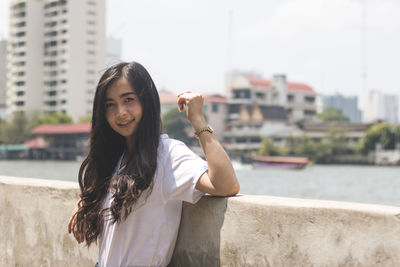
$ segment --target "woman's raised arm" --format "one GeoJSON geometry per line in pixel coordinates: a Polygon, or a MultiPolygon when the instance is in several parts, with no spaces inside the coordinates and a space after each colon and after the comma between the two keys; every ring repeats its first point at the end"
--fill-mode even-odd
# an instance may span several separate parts
{"type": "MultiPolygon", "coordinates": [[[[202,175],[196,185],[196,189],[209,194],[220,196],[229,196],[237,194],[239,191],[240,187],[230,160],[222,146],[211,132],[207,131],[203,131],[198,136],[208,164],[209,170],[202,175]]],[[[178,107],[180,111],[183,111],[185,105],[187,118],[196,132],[208,126],[203,114],[203,99],[202,95],[188,91],[178,94],[178,107]]]]}

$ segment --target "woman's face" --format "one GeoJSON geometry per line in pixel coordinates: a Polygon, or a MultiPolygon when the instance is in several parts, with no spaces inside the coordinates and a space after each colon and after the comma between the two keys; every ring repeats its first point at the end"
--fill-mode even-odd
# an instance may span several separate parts
{"type": "Polygon", "coordinates": [[[134,135],[142,117],[142,106],[136,93],[126,78],[122,77],[113,83],[107,90],[105,103],[106,115],[106,119],[112,129],[116,132],[125,137],[130,137],[134,135]]]}

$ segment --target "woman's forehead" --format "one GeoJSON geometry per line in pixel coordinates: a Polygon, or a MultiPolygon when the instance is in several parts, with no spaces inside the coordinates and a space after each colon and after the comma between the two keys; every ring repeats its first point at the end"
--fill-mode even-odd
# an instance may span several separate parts
{"type": "Polygon", "coordinates": [[[121,77],[110,85],[107,90],[106,94],[106,98],[117,98],[121,96],[123,94],[128,92],[132,92],[136,94],[136,92],[125,77],[121,77]]]}

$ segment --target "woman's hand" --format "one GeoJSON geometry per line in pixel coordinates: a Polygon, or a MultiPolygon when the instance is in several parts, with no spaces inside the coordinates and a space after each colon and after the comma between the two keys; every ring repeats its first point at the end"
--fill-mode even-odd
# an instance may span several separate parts
{"type": "Polygon", "coordinates": [[[79,209],[79,205],[80,201],[79,200],[77,204],[75,207],[70,219],[68,226],[68,233],[71,234],[71,231],[79,244],[83,242],[84,242],[84,237],[82,232],[81,234],[78,230],[77,224],[76,221],[77,213],[79,209]]]}
{"type": "Polygon", "coordinates": [[[202,95],[198,93],[195,93],[190,91],[186,91],[177,95],[178,99],[178,105],[179,111],[181,111],[182,112],[186,104],[186,112],[187,118],[192,125],[195,130],[197,130],[207,125],[207,123],[204,117],[203,110],[203,104],[204,100],[202,95]]]}

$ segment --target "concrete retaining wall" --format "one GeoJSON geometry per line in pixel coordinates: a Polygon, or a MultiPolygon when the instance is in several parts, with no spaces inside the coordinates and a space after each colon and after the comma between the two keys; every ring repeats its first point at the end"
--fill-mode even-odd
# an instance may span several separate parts
{"type": "MultiPolygon", "coordinates": [[[[181,227],[171,266],[400,266],[400,208],[396,207],[327,201],[282,198],[261,196],[239,196],[230,198],[205,197],[196,205],[184,204],[181,227]]],[[[67,235],[67,224],[78,195],[77,183],[46,180],[0,177],[0,230],[0,266],[94,266],[98,248],[93,247],[89,250],[85,247],[76,243],[71,235],[67,235]]]]}

